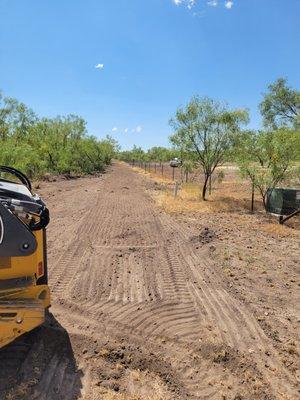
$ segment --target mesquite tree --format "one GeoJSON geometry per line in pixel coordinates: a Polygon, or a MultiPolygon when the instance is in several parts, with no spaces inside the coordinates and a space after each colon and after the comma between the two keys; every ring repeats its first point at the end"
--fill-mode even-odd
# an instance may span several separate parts
{"type": "Polygon", "coordinates": [[[300,131],[300,91],[287,86],[287,82],[286,79],[280,78],[278,80],[268,86],[268,93],[264,94],[264,98],[260,105],[260,110],[263,117],[264,125],[268,128],[275,129],[284,127],[287,128],[291,128],[300,131]]]}
{"type": "Polygon", "coordinates": [[[235,158],[241,170],[242,176],[250,180],[252,184],[260,193],[265,210],[266,208],[268,191],[273,189],[279,184],[283,182],[289,175],[293,173],[293,165],[300,143],[299,137],[297,132],[291,130],[279,129],[278,130],[257,132],[250,131],[241,133],[236,143],[235,152],[235,158]]]}
{"type": "Polygon", "coordinates": [[[179,148],[190,154],[202,168],[204,176],[204,181],[202,189],[202,199],[206,201],[206,193],[209,180],[216,168],[224,162],[227,154],[231,147],[236,135],[240,130],[240,126],[248,122],[248,112],[245,110],[231,110],[224,104],[218,101],[208,98],[193,97],[186,107],[178,109],[174,118],[170,120],[171,126],[175,129],[175,133],[170,137],[170,141],[179,148]]]}
{"type": "Polygon", "coordinates": [[[15,99],[3,96],[0,91],[0,164],[12,166],[23,171],[31,177],[37,177],[42,176],[46,173],[63,174],[82,174],[103,171],[118,150],[118,144],[110,137],[100,140],[88,134],[85,121],[81,118],[74,115],[52,118],[39,118],[29,107],[15,99]]]}

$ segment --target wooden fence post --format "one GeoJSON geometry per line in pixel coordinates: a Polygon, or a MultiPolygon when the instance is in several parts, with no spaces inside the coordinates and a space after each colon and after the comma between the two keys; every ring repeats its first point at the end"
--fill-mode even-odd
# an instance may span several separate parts
{"type": "Polygon", "coordinates": [[[176,180],[174,188],[174,198],[176,198],[178,193],[178,183],[176,180]]]}
{"type": "Polygon", "coordinates": [[[255,190],[254,185],[252,182],[252,187],[251,202],[251,211],[253,214],[254,210],[254,202],[255,190]]]}

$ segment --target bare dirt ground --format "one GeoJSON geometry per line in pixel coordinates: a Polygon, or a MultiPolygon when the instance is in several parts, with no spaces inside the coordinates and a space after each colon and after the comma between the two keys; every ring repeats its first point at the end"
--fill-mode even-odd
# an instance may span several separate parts
{"type": "Polygon", "coordinates": [[[52,220],[48,231],[49,273],[53,304],[46,325],[17,341],[0,352],[0,399],[84,400],[232,399],[286,399],[293,400],[299,398],[299,355],[297,331],[299,327],[299,270],[299,235],[296,230],[277,232],[261,218],[244,214],[212,213],[176,213],[171,216],[156,204],[155,195],[161,187],[122,164],[114,164],[103,177],[44,183],[39,188],[50,209],[52,220]]]}

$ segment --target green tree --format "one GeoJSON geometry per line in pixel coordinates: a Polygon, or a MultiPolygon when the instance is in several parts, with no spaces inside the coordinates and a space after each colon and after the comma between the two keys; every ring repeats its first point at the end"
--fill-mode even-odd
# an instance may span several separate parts
{"type": "Polygon", "coordinates": [[[0,93],[0,138],[3,142],[5,140],[10,136],[11,132],[11,121],[13,116],[15,112],[17,101],[14,99],[6,97],[5,98],[1,91],[0,93]]]}
{"type": "Polygon", "coordinates": [[[265,126],[272,129],[276,129],[282,127],[286,127],[300,129],[300,91],[291,88],[287,86],[287,79],[279,78],[275,83],[268,85],[269,93],[264,94],[264,98],[260,105],[260,110],[263,117],[263,121],[265,126]]]}
{"type": "Polygon", "coordinates": [[[130,161],[134,160],[139,161],[146,161],[165,162],[170,161],[172,158],[180,156],[180,152],[175,149],[166,148],[166,147],[155,146],[149,149],[145,152],[141,147],[134,145],[132,150],[123,151],[119,151],[118,158],[125,161],[130,161]]]}
{"type": "Polygon", "coordinates": [[[130,162],[134,160],[139,161],[145,161],[147,157],[146,154],[142,148],[135,145],[134,146],[131,150],[122,151],[118,151],[117,158],[118,156],[118,159],[128,162],[130,161],[130,162]]]}
{"type": "Polygon", "coordinates": [[[30,128],[37,120],[35,113],[23,103],[18,102],[16,99],[3,96],[0,91],[0,139],[4,140],[13,135],[20,140],[29,133],[30,128]]]}
{"type": "Polygon", "coordinates": [[[192,173],[196,166],[194,161],[190,160],[184,160],[181,166],[183,174],[184,172],[185,181],[188,182],[188,176],[191,172],[192,173]]]}
{"type": "Polygon", "coordinates": [[[258,132],[249,131],[241,133],[236,143],[235,151],[236,155],[236,160],[241,170],[242,176],[250,180],[252,184],[260,193],[264,207],[266,208],[267,194],[269,189],[273,189],[287,178],[292,172],[292,166],[299,143],[299,135],[294,131],[279,129],[278,130],[258,132]]]}
{"type": "Polygon", "coordinates": [[[170,124],[174,128],[175,132],[170,138],[172,144],[181,150],[191,155],[202,168],[204,176],[204,181],[202,189],[202,199],[206,200],[207,185],[210,177],[216,168],[223,163],[236,135],[240,132],[240,125],[248,122],[248,112],[245,110],[231,110],[225,105],[219,102],[209,98],[204,98],[194,97],[185,108],[179,108],[176,113],[175,117],[170,120],[170,124]]]}
{"type": "Polygon", "coordinates": [[[105,166],[109,164],[118,150],[118,143],[108,136],[103,140],[99,140],[87,133],[85,120],[75,115],[52,118],[46,118],[38,119],[34,112],[24,104],[12,98],[4,97],[0,92],[0,164],[10,165],[22,170],[31,177],[41,176],[47,172],[58,174],[73,174],[92,173],[104,170],[105,166]]]}
{"type": "Polygon", "coordinates": [[[178,150],[168,148],[164,147],[155,146],[155,147],[150,148],[147,153],[150,161],[162,162],[166,162],[171,160],[171,159],[175,157],[179,157],[179,153],[178,150]]]}

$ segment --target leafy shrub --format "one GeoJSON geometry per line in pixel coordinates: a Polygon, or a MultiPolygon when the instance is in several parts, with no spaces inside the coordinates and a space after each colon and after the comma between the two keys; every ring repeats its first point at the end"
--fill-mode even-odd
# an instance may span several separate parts
{"type": "Polygon", "coordinates": [[[99,141],[97,138],[87,134],[86,123],[82,118],[72,115],[50,119],[46,118],[39,119],[31,109],[14,99],[3,97],[0,92],[0,164],[14,167],[28,174],[31,178],[41,176],[46,173],[61,174],[89,174],[101,171],[110,163],[118,148],[118,143],[109,137],[99,141]]]}

